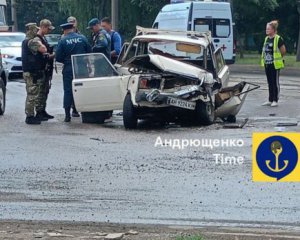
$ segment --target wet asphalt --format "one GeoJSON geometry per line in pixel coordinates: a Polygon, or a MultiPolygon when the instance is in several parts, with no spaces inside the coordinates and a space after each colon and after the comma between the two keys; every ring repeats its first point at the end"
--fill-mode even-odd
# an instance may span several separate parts
{"type": "Polygon", "coordinates": [[[276,226],[289,229],[300,229],[300,183],[252,183],[252,132],[285,131],[300,131],[300,126],[288,127],[279,130],[275,125],[280,122],[296,122],[300,120],[300,73],[293,76],[281,76],[281,100],[278,108],[263,107],[259,105],[267,99],[266,81],[263,74],[246,74],[235,72],[231,78],[232,83],[244,80],[262,85],[260,89],[249,94],[238,118],[238,123],[249,117],[248,124],[242,129],[225,129],[221,120],[209,127],[194,126],[184,127],[176,125],[158,127],[146,122],[141,124],[136,131],[125,131],[122,122],[122,117],[115,113],[113,117],[113,122],[102,125],[82,124],[80,118],[72,119],[71,123],[63,123],[62,94],[62,84],[61,75],[55,75],[49,99],[47,111],[51,114],[55,115],[55,119],[44,123],[40,126],[29,126],[24,123],[25,86],[22,80],[8,82],[6,114],[0,118],[0,219],[37,220],[84,221],[121,223],[175,224],[206,226],[276,226]],[[243,139],[244,147],[219,147],[214,149],[199,147],[189,147],[185,149],[173,149],[169,147],[154,147],[157,137],[164,139],[243,139]],[[213,153],[234,157],[244,157],[244,163],[240,165],[217,165],[213,153]]]}

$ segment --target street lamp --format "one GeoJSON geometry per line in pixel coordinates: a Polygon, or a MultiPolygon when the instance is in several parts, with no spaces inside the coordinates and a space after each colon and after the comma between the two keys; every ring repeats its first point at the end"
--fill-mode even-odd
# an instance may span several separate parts
{"type": "Polygon", "coordinates": [[[298,0],[297,3],[297,7],[299,15],[299,32],[298,41],[297,56],[297,61],[300,61],[300,0],[298,0]]]}
{"type": "Polygon", "coordinates": [[[112,0],[111,5],[112,3],[111,7],[112,11],[112,25],[114,30],[118,31],[119,9],[119,0],[112,0]]]}

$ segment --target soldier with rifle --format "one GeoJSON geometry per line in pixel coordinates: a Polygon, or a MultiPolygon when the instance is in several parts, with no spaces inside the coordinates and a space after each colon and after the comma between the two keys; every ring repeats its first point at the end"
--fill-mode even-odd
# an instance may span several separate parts
{"type": "Polygon", "coordinates": [[[55,117],[51,115],[49,115],[46,111],[46,104],[48,97],[49,91],[51,87],[51,82],[53,73],[53,69],[54,59],[55,55],[53,51],[53,47],[50,47],[45,37],[45,35],[49,34],[51,31],[55,29],[51,22],[47,19],[44,19],[40,21],[40,27],[36,38],[47,48],[47,52],[48,53],[44,54],[45,59],[44,80],[44,81],[39,82],[39,92],[37,100],[37,112],[36,117],[40,119],[42,121],[46,121],[55,117]]]}

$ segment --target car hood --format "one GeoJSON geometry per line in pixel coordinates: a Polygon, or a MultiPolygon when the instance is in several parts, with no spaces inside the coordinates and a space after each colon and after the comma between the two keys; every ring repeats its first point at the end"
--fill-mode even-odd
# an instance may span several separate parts
{"type": "Polygon", "coordinates": [[[22,53],[21,47],[3,47],[5,48],[1,48],[1,54],[5,54],[14,56],[15,57],[21,57],[21,51],[22,53]]]}
{"type": "Polygon", "coordinates": [[[186,63],[180,62],[180,61],[169,58],[159,55],[149,55],[150,61],[151,63],[161,70],[165,72],[167,72],[179,75],[185,75],[183,76],[194,78],[201,79],[205,76],[206,72],[206,71],[194,66],[192,66],[186,63]]]}

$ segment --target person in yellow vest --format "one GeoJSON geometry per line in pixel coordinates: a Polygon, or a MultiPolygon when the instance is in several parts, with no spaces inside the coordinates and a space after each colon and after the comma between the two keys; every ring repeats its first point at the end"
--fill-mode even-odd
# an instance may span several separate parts
{"type": "Polygon", "coordinates": [[[266,27],[266,36],[263,47],[262,51],[261,60],[261,66],[265,68],[265,72],[267,77],[269,92],[269,100],[262,104],[264,106],[278,107],[279,94],[280,92],[279,77],[280,69],[284,68],[284,60],[283,58],[286,53],[286,48],[282,37],[277,34],[278,25],[278,21],[275,20],[268,23],[266,27]]]}

